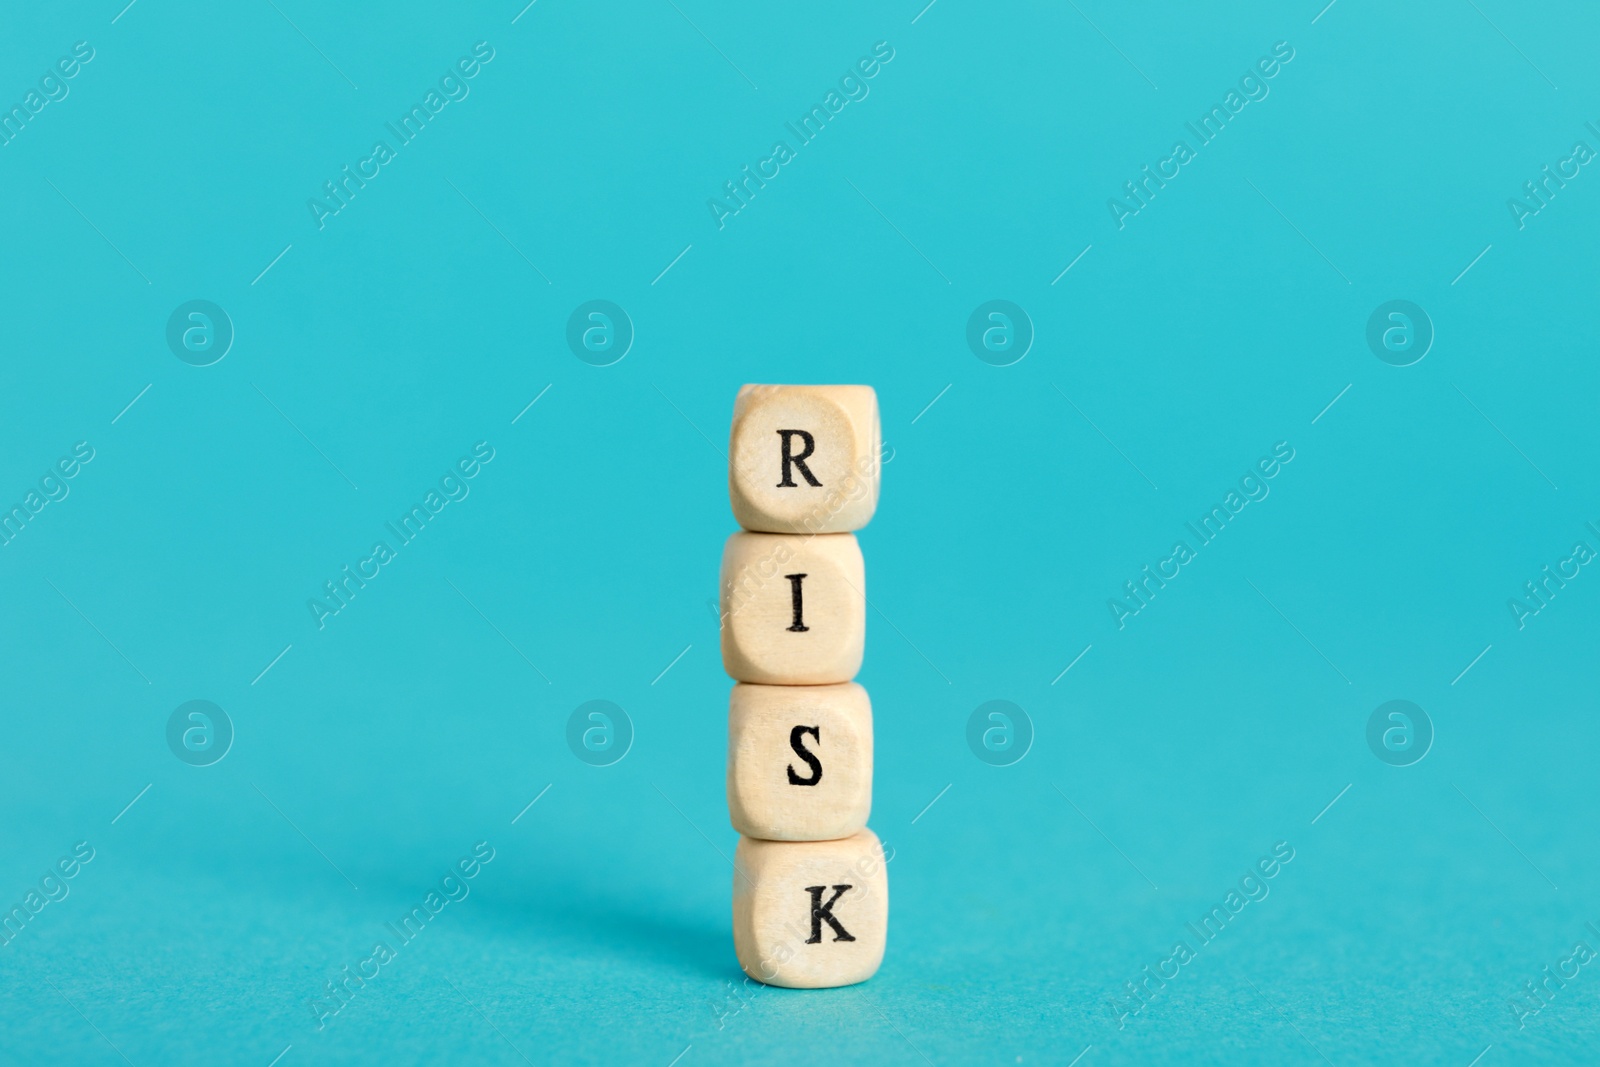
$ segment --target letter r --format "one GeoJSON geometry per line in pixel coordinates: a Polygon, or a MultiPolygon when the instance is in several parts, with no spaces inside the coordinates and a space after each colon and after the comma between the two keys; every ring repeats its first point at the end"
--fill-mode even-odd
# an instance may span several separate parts
{"type": "Polygon", "coordinates": [[[821,487],[821,483],[816,479],[804,461],[813,454],[815,447],[813,435],[805,430],[781,429],[775,431],[781,437],[780,452],[782,465],[780,482],[775,487],[799,487],[792,479],[791,465],[798,468],[805,480],[813,487],[821,487]],[[791,453],[792,443],[794,436],[800,437],[804,444],[804,450],[797,455],[791,453]]]}

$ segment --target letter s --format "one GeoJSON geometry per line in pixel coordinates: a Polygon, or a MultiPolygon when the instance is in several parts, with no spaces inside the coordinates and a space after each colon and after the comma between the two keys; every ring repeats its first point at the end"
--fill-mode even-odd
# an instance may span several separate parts
{"type": "Polygon", "coordinates": [[[495,50],[485,41],[481,41],[473,46],[473,53],[482,63],[486,64],[492,61],[495,57],[495,50]]]}
{"type": "Polygon", "coordinates": [[[95,52],[92,46],[86,41],[79,41],[73,45],[73,55],[85,64],[90,61],[95,57],[95,52]]]}
{"type": "Polygon", "coordinates": [[[792,764],[787,765],[787,780],[790,785],[811,786],[817,785],[822,777],[822,766],[820,760],[804,747],[802,739],[808,733],[812,735],[820,746],[820,726],[795,725],[790,732],[790,747],[809,766],[811,773],[809,777],[803,778],[797,775],[792,764]]]}
{"type": "Polygon", "coordinates": [[[873,54],[879,58],[885,65],[895,57],[895,49],[886,41],[879,41],[874,44],[873,49],[873,54]]]}
{"type": "Polygon", "coordinates": [[[481,462],[485,464],[493,460],[496,454],[495,449],[486,441],[480,441],[473,446],[473,453],[481,462]]]}
{"type": "Polygon", "coordinates": [[[81,441],[73,446],[73,454],[81,463],[86,464],[94,458],[96,453],[92,446],[86,441],[81,441]]]}

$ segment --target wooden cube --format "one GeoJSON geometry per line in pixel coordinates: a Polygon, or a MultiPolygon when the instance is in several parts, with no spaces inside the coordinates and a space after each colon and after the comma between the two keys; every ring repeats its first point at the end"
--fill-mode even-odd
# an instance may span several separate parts
{"type": "Polygon", "coordinates": [[[873,832],[865,829],[844,840],[815,842],[778,842],[741,838],[736,849],[733,900],[735,953],[745,973],[767,984],[795,988],[821,988],[853,984],[870,978],[880,965],[885,950],[889,902],[886,863],[881,844],[873,832]]]}
{"type": "Polygon", "coordinates": [[[872,709],[866,690],[854,682],[837,685],[799,686],[735,685],[730,699],[727,792],[732,826],[744,836],[779,841],[819,841],[847,838],[865,827],[870,812],[873,759],[872,709]]]}
{"type": "Polygon", "coordinates": [[[849,533],[808,536],[740,532],[731,536],[724,547],[721,570],[721,644],[726,672],[738,681],[782,685],[840,684],[855,677],[863,657],[865,628],[864,563],[855,537],[849,533]]]}
{"type": "Polygon", "coordinates": [[[734,515],[741,526],[752,531],[804,533],[849,532],[865,527],[874,513],[879,491],[881,435],[876,394],[870,386],[830,386],[745,385],[736,398],[730,441],[730,493],[734,515]]]}

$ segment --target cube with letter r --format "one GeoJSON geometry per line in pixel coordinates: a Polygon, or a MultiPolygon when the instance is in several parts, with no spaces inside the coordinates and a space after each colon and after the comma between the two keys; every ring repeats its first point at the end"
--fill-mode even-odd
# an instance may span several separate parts
{"type": "Polygon", "coordinates": [[[881,433],[876,393],[868,386],[745,385],[737,395],[730,438],[730,496],[736,520],[747,530],[780,533],[828,533],[857,531],[871,520],[879,493],[881,433]]]}

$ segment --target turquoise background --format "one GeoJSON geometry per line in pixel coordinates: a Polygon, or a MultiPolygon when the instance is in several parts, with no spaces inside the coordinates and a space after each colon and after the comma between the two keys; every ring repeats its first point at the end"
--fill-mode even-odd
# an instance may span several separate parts
{"type": "Polygon", "coordinates": [[[78,841],[95,856],[0,952],[0,1064],[717,1063],[1590,1063],[1600,1036],[1600,968],[1584,967],[1533,1014],[1525,986],[1600,937],[1594,672],[1600,580],[1585,567],[1521,627],[1507,602],[1582,542],[1600,550],[1595,293],[1600,180],[1586,165],[1520,226],[1507,201],[1583,142],[1600,149],[1595,13],[1581,4],[1442,0],[1196,6],[1070,2],[756,6],[705,1],[365,6],[74,1],[9,9],[0,41],[0,102],[10,109],[80,40],[95,56],[0,152],[0,497],[9,509],[81,440],[95,455],[1,552],[0,904],[15,906],[78,841]],[[826,993],[734,988],[724,767],[726,694],[713,602],[729,511],[723,450],[737,386],[767,381],[868,382],[879,391],[888,455],[878,516],[861,535],[873,607],[864,669],[878,718],[874,828],[894,849],[889,953],[869,984],[826,993]],[[320,631],[306,604],[482,440],[495,458],[320,631]],[[1121,630],[1108,604],[1281,441],[1293,462],[1121,630]],[[720,230],[707,203],[883,40],[893,61],[720,230]],[[494,59],[323,228],[306,205],[481,41],[494,59]],[[1294,59],[1121,230],[1107,204],[1282,41],[1294,59]],[[495,859],[321,1029],[309,1005],[480,841],[495,859]],[[1295,858],[1145,1006],[1126,992],[1279,841],[1295,858]],[[566,747],[567,716],[594,698],[624,707],[636,736],[620,763],[590,767],[566,747]],[[593,367],[566,345],[567,316],[593,298],[624,307],[637,336],[621,362],[593,367]],[[967,316],[993,298],[1023,307],[1037,336],[1020,363],[989,366],[966,343],[967,316]],[[1396,368],[1367,347],[1368,316],[1394,298],[1422,306],[1437,336],[1422,361],[1396,368]],[[225,308],[236,336],[221,362],[192,367],[167,347],[168,316],[194,298],[225,308]],[[1002,698],[1024,708],[1036,737],[1020,763],[988,766],[966,746],[972,710],[1002,698]],[[190,767],[167,746],[167,719],[190,699],[221,706],[237,734],[220,763],[190,767]],[[1422,762],[1393,767],[1367,747],[1368,716],[1395,698],[1424,708],[1436,737],[1422,762]]]}

